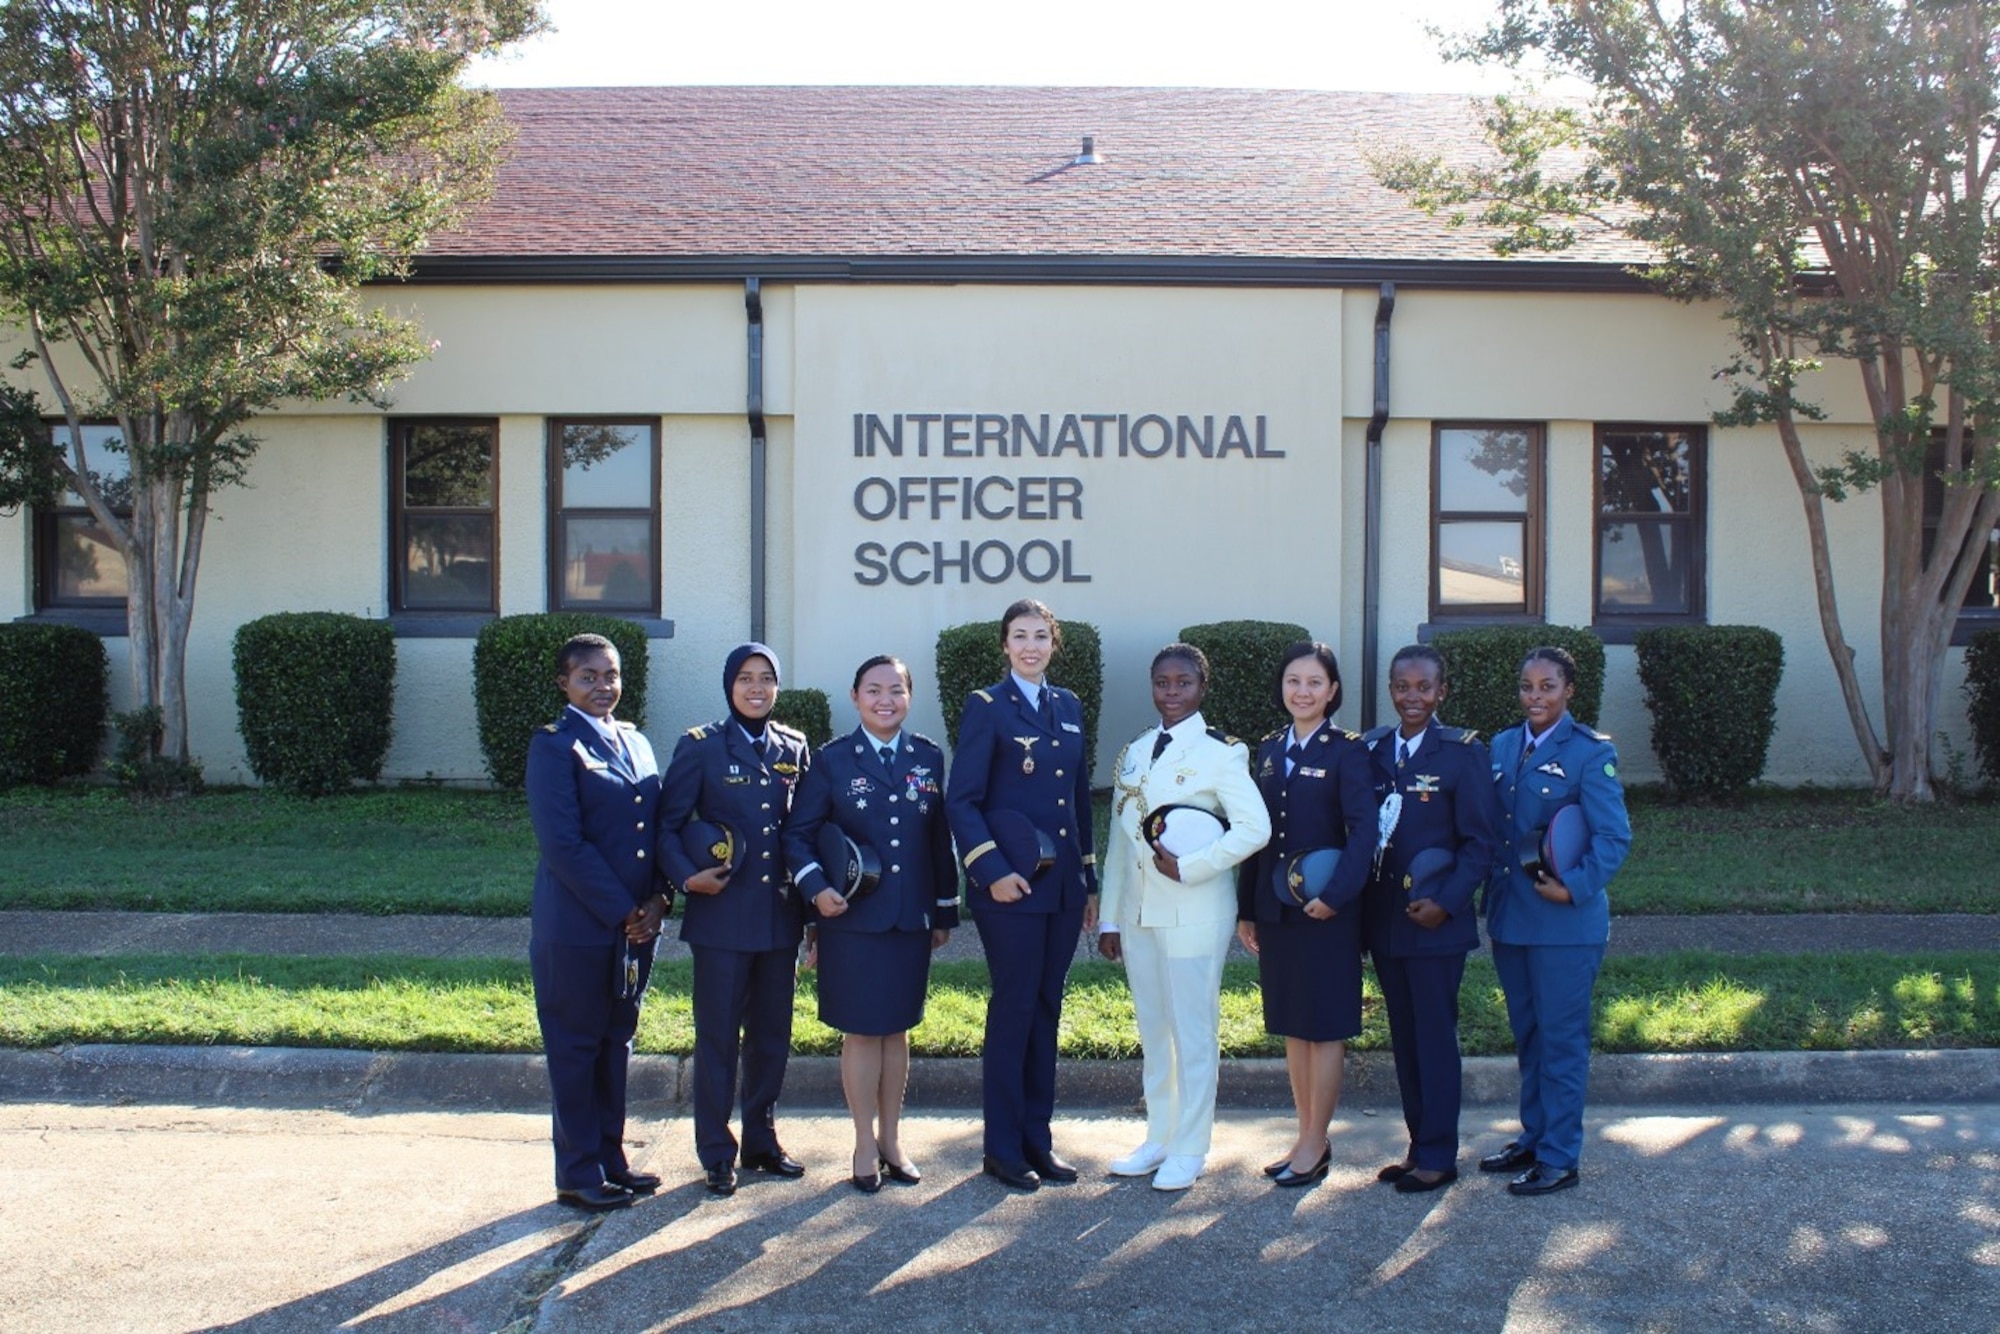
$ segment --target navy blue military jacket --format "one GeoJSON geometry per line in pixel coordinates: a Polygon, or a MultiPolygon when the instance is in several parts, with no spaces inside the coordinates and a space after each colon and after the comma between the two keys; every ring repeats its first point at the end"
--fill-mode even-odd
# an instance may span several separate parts
{"type": "Polygon", "coordinates": [[[795,949],[803,936],[803,910],[786,868],[781,837],[796,791],[808,769],[811,758],[802,732],[769,721],[763,745],[754,744],[731,717],[690,729],[679,739],[662,784],[660,858],[669,877],[678,885],[699,870],[680,845],[680,829],[695,819],[730,825],[742,841],[727,886],[716,895],[685,894],[681,939],[689,944],[745,951],[795,949]]]}
{"type": "Polygon", "coordinates": [[[830,885],[817,857],[816,838],[829,819],[857,843],[873,848],[881,862],[881,879],[876,888],[836,917],[819,919],[821,930],[872,932],[955,927],[958,923],[957,873],[944,808],[944,763],[942,751],[930,738],[904,731],[898,739],[893,768],[882,763],[874,737],[861,728],[820,748],[801,783],[784,835],[787,863],[809,914],[814,916],[812,900],[830,885]]]}
{"type": "Polygon", "coordinates": [[[1096,891],[1090,785],[1080,700],[1068,689],[1045,685],[1053,694],[1054,726],[1046,728],[1011,676],[1004,681],[967,697],[946,792],[946,810],[952,835],[967,873],[967,902],[975,913],[1051,913],[1078,906],[1083,896],[1096,891]],[[989,888],[1007,873],[1027,874],[1033,868],[1009,866],[997,848],[987,823],[987,811],[1015,810],[1052,837],[1058,854],[1049,870],[1030,880],[1031,893],[1011,905],[992,899],[989,888]]]}
{"type": "Polygon", "coordinates": [[[1494,739],[1491,758],[1501,834],[1492,876],[1483,898],[1490,938],[1498,943],[1529,945],[1607,944],[1610,924],[1607,886],[1629,853],[1632,833],[1617,772],[1617,754],[1609,738],[1565,714],[1524,765],[1521,758],[1527,735],[1523,726],[1510,727],[1494,739]],[[1519,845],[1533,842],[1562,806],[1579,805],[1591,834],[1582,863],[1562,879],[1572,896],[1570,903],[1551,903],[1536,892],[1519,859],[1519,845]]]}
{"type": "MultiPolygon", "coordinates": [[[[1240,865],[1238,879],[1238,920],[1277,923],[1283,907],[1299,908],[1289,896],[1279,899],[1275,881],[1294,855],[1318,848],[1356,848],[1355,856],[1366,859],[1372,852],[1376,813],[1366,750],[1359,737],[1325,721],[1303,742],[1301,759],[1289,779],[1285,773],[1285,754],[1293,732],[1288,726],[1262,740],[1253,759],[1252,772],[1271,815],[1272,835],[1267,846],[1240,865]]],[[[1357,878],[1348,883],[1337,875],[1317,897],[1338,912],[1355,911],[1366,880],[1357,878]]]]}
{"type": "Polygon", "coordinates": [[[645,736],[629,723],[618,724],[627,752],[621,755],[580,712],[567,708],[560,718],[532,735],[527,761],[525,787],[540,856],[532,889],[531,930],[538,942],[563,945],[610,945],[622,939],[622,924],[635,907],[654,895],[672,893],[655,852],[662,787],[655,756],[645,736]]]}
{"type": "MultiPolygon", "coordinates": [[[[1372,857],[1344,856],[1335,880],[1344,885],[1354,877],[1366,877],[1364,912],[1369,949],[1390,957],[1445,954],[1476,950],[1479,941],[1473,897],[1491,870],[1497,839],[1497,809],[1487,748],[1468,730],[1432,724],[1401,771],[1396,764],[1396,728],[1392,725],[1372,730],[1362,740],[1368,751],[1364,766],[1376,812],[1392,791],[1402,793],[1400,817],[1371,875],[1372,857]],[[1411,859],[1426,848],[1442,848],[1456,859],[1450,873],[1430,886],[1428,894],[1450,918],[1434,930],[1418,926],[1405,912],[1412,896],[1408,873],[1411,859]]],[[[1362,844],[1372,850],[1379,843],[1379,824],[1362,844]]]]}

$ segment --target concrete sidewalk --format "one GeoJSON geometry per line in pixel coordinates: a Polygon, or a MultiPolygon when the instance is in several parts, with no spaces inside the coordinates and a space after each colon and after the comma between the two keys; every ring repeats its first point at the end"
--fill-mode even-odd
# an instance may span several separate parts
{"type": "Polygon", "coordinates": [[[1581,1187],[1543,1200],[1515,1200],[1472,1166],[1510,1131],[1510,1108],[1467,1106],[1460,1182],[1433,1194],[1402,1196],[1374,1182],[1374,1170],[1401,1154],[1401,1119],[1344,1109],[1334,1128],[1332,1174],[1314,1190],[1276,1191],[1256,1169],[1290,1143],[1290,1117],[1227,1112],[1219,1119],[1207,1177],[1174,1196],[1103,1174],[1141,1129],[1133,1116],[1063,1116],[1057,1145],[1084,1170],[1080,1183],[1019,1196],[980,1176],[976,1118],[925,1114],[905,1123],[904,1150],[924,1167],[924,1182],[866,1197],[848,1187],[850,1132],[844,1116],[783,1116],[784,1145],[809,1167],[801,1182],[751,1179],[729,1200],[701,1190],[685,1118],[636,1114],[629,1129],[637,1164],[667,1178],[661,1194],[626,1212],[590,1219],[552,1204],[546,1116],[0,1104],[0,1330],[465,1331],[796,1331],[833,1329],[1259,1332],[1324,1328],[1440,1331],[1809,1329],[1818,1331],[1993,1330],[2000,1297],[2000,1107],[1749,1106],[1681,1115],[1603,1105],[1590,1112],[1581,1187]]]}
{"type": "MultiPolygon", "coordinates": [[[[219,913],[214,914],[0,910],[0,954],[112,955],[142,953],[235,953],[320,956],[376,954],[451,958],[526,957],[528,934],[527,918],[219,913]]],[[[1612,919],[1611,955],[1703,950],[1727,953],[1815,954],[1858,951],[1906,953],[1952,950],[2000,950],[2000,915],[1950,914],[1734,914],[1683,916],[1622,916],[1612,919]]],[[[967,924],[937,958],[979,958],[978,934],[967,924]]],[[[672,927],[662,942],[662,958],[686,957],[672,927]]]]}

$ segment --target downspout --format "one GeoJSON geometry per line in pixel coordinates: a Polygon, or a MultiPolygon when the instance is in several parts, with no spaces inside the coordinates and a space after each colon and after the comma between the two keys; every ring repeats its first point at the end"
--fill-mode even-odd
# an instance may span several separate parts
{"type": "Polygon", "coordinates": [[[1390,327],[1396,296],[1394,283],[1381,283],[1374,329],[1374,386],[1373,411],[1366,428],[1364,503],[1364,590],[1360,724],[1364,732],[1375,725],[1378,674],[1381,564],[1382,479],[1381,440],[1389,415],[1390,327]]]}
{"type": "Polygon", "coordinates": [[[766,589],[767,500],[766,496],[767,442],[764,409],[764,329],[760,279],[754,276],[744,279],[747,316],[747,415],[750,434],[750,639],[759,643],[765,640],[767,596],[766,589]]]}

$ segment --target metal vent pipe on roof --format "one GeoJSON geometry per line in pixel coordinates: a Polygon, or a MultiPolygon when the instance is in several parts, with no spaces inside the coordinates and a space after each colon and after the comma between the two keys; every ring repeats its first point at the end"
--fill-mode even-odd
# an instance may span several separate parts
{"type": "Polygon", "coordinates": [[[1096,152],[1093,135],[1084,135],[1082,139],[1081,153],[1074,158],[1071,165],[1094,165],[1103,163],[1103,158],[1096,152]]]}

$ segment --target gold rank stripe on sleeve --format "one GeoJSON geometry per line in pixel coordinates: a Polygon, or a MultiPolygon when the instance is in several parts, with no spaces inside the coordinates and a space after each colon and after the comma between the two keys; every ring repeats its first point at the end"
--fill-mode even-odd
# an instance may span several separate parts
{"type": "Polygon", "coordinates": [[[707,725],[698,725],[688,729],[686,734],[690,737],[698,741],[704,739],[707,734],[707,725]]]}
{"type": "Polygon", "coordinates": [[[969,869],[974,861],[987,852],[997,849],[997,842],[990,840],[975,848],[962,859],[965,866],[969,869]]]}

